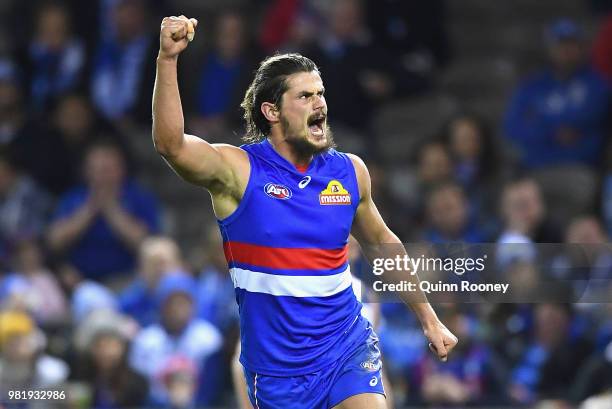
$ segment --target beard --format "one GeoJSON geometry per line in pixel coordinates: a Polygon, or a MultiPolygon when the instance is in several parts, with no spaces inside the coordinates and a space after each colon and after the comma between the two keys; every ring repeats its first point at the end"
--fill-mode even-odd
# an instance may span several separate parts
{"type": "Polygon", "coordinates": [[[293,129],[287,119],[281,115],[280,120],[281,129],[286,138],[286,142],[292,147],[299,157],[308,158],[314,155],[325,152],[336,146],[333,138],[333,134],[329,125],[325,121],[324,129],[325,143],[321,145],[313,143],[309,139],[307,134],[308,130],[304,131],[303,129],[293,129]]]}

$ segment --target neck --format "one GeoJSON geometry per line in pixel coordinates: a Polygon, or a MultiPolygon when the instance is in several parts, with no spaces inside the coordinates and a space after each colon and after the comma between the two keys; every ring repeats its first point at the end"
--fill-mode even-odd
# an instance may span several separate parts
{"type": "Polygon", "coordinates": [[[314,155],[311,153],[306,153],[300,152],[284,138],[271,135],[269,138],[269,140],[276,152],[297,168],[303,168],[308,166],[312,160],[314,155]]]}

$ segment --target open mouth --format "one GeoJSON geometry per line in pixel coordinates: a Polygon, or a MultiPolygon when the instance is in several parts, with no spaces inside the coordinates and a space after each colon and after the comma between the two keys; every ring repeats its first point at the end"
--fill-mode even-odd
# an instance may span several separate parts
{"type": "Polygon", "coordinates": [[[308,119],[308,126],[310,131],[313,136],[320,137],[324,135],[324,126],[326,117],[325,114],[315,115],[308,119]]]}

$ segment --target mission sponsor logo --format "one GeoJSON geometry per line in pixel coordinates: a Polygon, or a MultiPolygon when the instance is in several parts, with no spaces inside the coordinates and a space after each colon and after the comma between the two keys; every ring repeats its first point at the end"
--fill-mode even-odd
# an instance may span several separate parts
{"type": "Polygon", "coordinates": [[[289,199],[292,195],[292,191],[287,187],[283,185],[279,184],[271,183],[267,183],[264,187],[264,192],[269,196],[276,199],[285,200],[289,199]]]}
{"type": "Polygon", "coordinates": [[[320,204],[323,205],[351,205],[351,196],[349,192],[344,188],[340,182],[336,180],[332,180],[323,191],[319,194],[320,204]]]}

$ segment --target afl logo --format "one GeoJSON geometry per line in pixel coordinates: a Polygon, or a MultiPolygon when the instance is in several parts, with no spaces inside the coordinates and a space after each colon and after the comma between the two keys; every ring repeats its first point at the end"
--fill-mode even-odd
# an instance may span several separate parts
{"type": "Polygon", "coordinates": [[[280,184],[268,183],[264,186],[264,190],[267,195],[273,198],[284,200],[291,198],[292,194],[291,190],[287,187],[280,184]]]}

